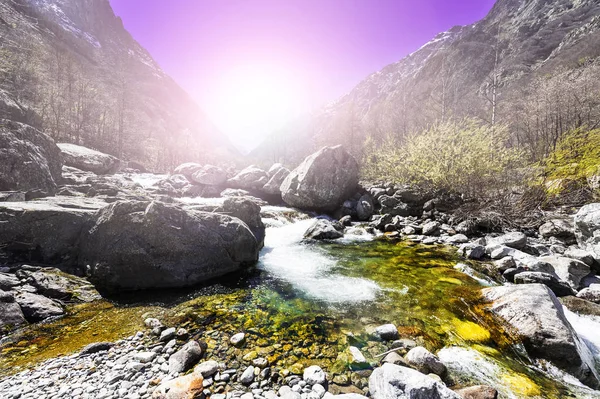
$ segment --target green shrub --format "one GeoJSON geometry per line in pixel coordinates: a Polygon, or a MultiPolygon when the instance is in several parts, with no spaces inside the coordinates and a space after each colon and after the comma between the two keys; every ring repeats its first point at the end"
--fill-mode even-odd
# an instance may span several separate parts
{"type": "Polygon", "coordinates": [[[506,127],[492,127],[480,124],[472,120],[467,119],[460,121],[451,121],[437,124],[422,132],[411,134],[401,141],[390,137],[378,144],[369,138],[365,144],[365,154],[362,166],[363,178],[371,181],[390,180],[389,181],[410,183],[432,189],[458,192],[471,197],[481,197],[493,195],[498,191],[508,188],[519,179],[518,171],[523,157],[521,151],[506,146],[508,135],[506,127]]]}
{"type": "Polygon", "coordinates": [[[587,188],[589,181],[595,176],[600,175],[600,129],[589,130],[585,128],[580,128],[566,134],[556,147],[556,149],[547,157],[543,163],[545,183],[550,195],[557,195],[568,189],[579,188],[587,188]]]}

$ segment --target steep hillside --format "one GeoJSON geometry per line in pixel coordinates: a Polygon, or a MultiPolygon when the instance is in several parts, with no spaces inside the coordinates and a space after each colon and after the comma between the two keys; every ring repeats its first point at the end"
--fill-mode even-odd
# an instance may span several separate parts
{"type": "Polygon", "coordinates": [[[529,140],[528,147],[533,158],[544,153],[564,131],[583,124],[594,125],[600,121],[600,110],[597,103],[581,105],[581,94],[599,90],[600,70],[597,59],[600,55],[600,3],[596,0],[499,0],[483,20],[468,26],[458,26],[440,34],[413,53],[369,76],[346,95],[302,121],[297,122],[267,140],[251,154],[257,159],[293,163],[319,145],[343,143],[358,155],[367,136],[378,139],[388,135],[400,136],[422,129],[435,122],[467,116],[479,119],[490,124],[508,124],[517,143],[529,140]],[[590,110],[583,115],[567,115],[563,112],[548,114],[549,109],[569,109],[589,106],[590,110]],[[536,121],[543,120],[555,121],[538,127],[536,121]]]}
{"type": "Polygon", "coordinates": [[[223,161],[236,152],[224,137],[207,119],[192,100],[169,76],[165,74],[147,51],[136,42],[124,28],[121,20],[113,12],[108,0],[5,0],[0,3],[0,111],[5,117],[30,123],[48,133],[57,141],[67,141],[88,146],[130,160],[137,161],[153,169],[166,169],[179,162],[215,157],[223,161]]]}

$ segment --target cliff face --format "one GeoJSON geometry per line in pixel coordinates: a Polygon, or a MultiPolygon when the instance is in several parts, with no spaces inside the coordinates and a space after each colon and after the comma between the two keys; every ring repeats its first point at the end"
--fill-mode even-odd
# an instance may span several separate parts
{"type": "Polygon", "coordinates": [[[58,141],[75,142],[128,159],[137,161],[155,169],[164,169],[183,161],[226,160],[238,154],[236,150],[208,120],[191,98],[163,71],[150,55],[124,28],[121,19],[115,16],[108,0],[5,0],[0,3],[0,50],[4,56],[0,89],[0,110],[4,117],[23,120],[45,131],[58,141]]]}
{"type": "Polygon", "coordinates": [[[578,68],[585,59],[588,64],[600,56],[600,3],[596,0],[499,0],[484,19],[468,26],[458,26],[440,34],[413,53],[367,77],[346,95],[302,121],[293,124],[267,140],[251,154],[258,159],[276,160],[293,163],[321,143],[344,143],[358,152],[362,141],[368,136],[414,131],[434,122],[452,117],[470,116],[491,123],[493,110],[495,122],[510,123],[511,107],[536,78],[578,68]]]}

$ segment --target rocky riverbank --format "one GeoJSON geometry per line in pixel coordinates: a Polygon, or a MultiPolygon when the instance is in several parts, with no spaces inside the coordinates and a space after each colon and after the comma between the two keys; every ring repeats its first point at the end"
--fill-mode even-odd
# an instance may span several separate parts
{"type": "MultiPolygon", "coordinates": [[[[159,290],[216,284],[215,277],[234,285],[232,273],[236,273],[245,286],[225,289],[233,296],[213,300],[198,294],[177,301],[170,316],[135,314],[136,320],[128,328],[143,322],[147,326],[128,338],[93,343],[77,355],[67,349],[27,370],[0,379],[0,392],[12,398],[191,398],[196,397],[274,399],[320,399],[333,394],[359,399],[359,394],[377,399],[433,397],[440,398],[549,397],[597,397],[599,342],[574,327],[574,312],[594,318],[600,315],[599,262],[600,204],[589,204],[572,214],[540,221],[539,229],[492,233],[486,220],[471,219],[459,222],[452,215],[461,197],[431,195],[409,187],[391,184],[359,187],[357,162],[340,146],[321,149],[292,171],[276,164],[267,171],[251,165],[236,174],[212,165],[183,164],[168,175],[143,174],[114,157],[78,146],[55,144],[48,137],[25,125],[8,124],[0,132],[0,137],[11,151],[0,152],[0,161],[12,167],[0,169],[0,327],[3,331],[3,353],[9,356],[35,351],[35,337],[24,333],[41,321],[47,325],[72,317],[73,307],[98,302],[103,295],[142,289],[161,295],[159,290]],[[289,205],[310,213],[290,217],[293,209],[272,208],[268,204],[289,205]],[[492,377],[479,375],[476,368],[487,367],[492,377]],[[443,248],[456,247],[456,256],[443,248]]],[[[53,331],[53,341],[60,340],[61,331],[53,331]]],[[[88,321],[76,319],[82,329],[88,321]]]]}

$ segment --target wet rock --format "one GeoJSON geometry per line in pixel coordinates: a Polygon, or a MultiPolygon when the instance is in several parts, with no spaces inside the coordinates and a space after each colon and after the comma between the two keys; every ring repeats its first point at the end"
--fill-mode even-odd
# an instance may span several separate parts
{"type": "Polygon", "coordinates": [[[21,308],[26,319],[30,322],[37,322],[53,316],[60,316],[64,314],[64,310],[60,303],[40,295],[26,292],[20,292],[15,296],[15,300],[21,308]]]}
{"type": "Polygon", "coordinates": [[[330,239],[335,239],[343,237],[343,232],[337,229],[340,227],[338,226],[331,221],[324,219],[317,219],[307,230],[304,234],[304,238],[319,240],[330,239]]]}
{"type": "Polygon", "coordinates": [[[253,264],[257,260],[259,247],[255,237],[246,225],[236,218],[228,216],[186,209],[173,205],[156,202],[133,201],[129,202],[119,201],[109,205],[98,212],[96,224],[83,234],[80,253],[80,262],[90,266],[90,279],[103,288],[113,290],[188,286],[238,270],[242,267],[253,264]]]}
{"type": "Polygon", "coordinates": [[[549,360],[578,378],[584,383],[591,387],[599,386],[598,378],[595,374],[594,364],[587,364],[591,358],[587,348],[581,341],[564,315],[562,306],[550,289],[543,284],[528,284],[487,288],[482,290],[484,298],[491,302],[490,310],[502,318],[518,331],[529,354],[535,357],[549,360]]]}
{"type": "Polygon", "coordinates": [[[184,345],[182,348],[169,357],[169,373],[180,373],[188,370],[198,362],[201,358],[203,353],[201,347],[198,342],[193,340],[184,345]]]}
{"type": "Polygon", "coordinates": [[[430,352],[425,347],[417,346],[409,351],[405,357],[408,364],[409,364],[424,374],[428,374],[432,373],[441,376],[445,375],[446,371],[446,368],[439,358],[430,352]]]}
{"type": "Polygon", "coordinates": [[[240,345],[244,342],[245,338],[245,334],[243,333],[237,333],[230,338],[230,343],[235,346],[239,346],[240,345]]]}
{"type": "Polygon", "coordinates": [[[379,200],[381,207],[381,212],[387,214],[394,216],[410,216],[412,212],[411,213],[411,208],[408,204],[393,196],[384,195],[379,198],[379,200]]]}
{"type": "Polygon", "coordinates": [[[575,233],[579,246],[593,255],[596,261],[600,261],[600,203],[592,203],[584,206],[578,211],[574,218],[575,228],[575,233]]]}
{"type": "Polygon", "coordinates": [[[281,186],[283,182],[291,172],[281,164],[274,164],[269,170],[268,174],[269,178],[268,182],[263,186],[262,191],[270,195],[281,195],[281,186]]]}
{"type": "Polygon", "coordinates": [[[159,341],[163,342],[167,342],[175,338],[176,333],[176,329],[173,327],[165,329],[160,333],[159,341]]]}
{"type": "Polygon", "coordinates": [[[572,296],[568,296],[559,298],[561,302],[565,307],[573,312],[578,314],[596,316],[600,316],[600,305],[590,301],[572,296]]]}
{"type": "Polygon", "coordinates": [[[114,346],[114,344],[110,342],[95,342],[97,343],[93,343],[86,346],[80,351],[80,355],[87,355],[97,353],[101,351],[107,351],[114,346]]]}
{"type": "Polygon", "coordinates": [[[254,190],[260,190],[268,182],[269,178],[266,172],[256,166],[251,165],[241,171],[236,175],[232,178],[228,180],[228,183],[231,187],[236,188],[253,191],[254,190]]]}
{"type": "Polygon", "coordinates": [[[19,305],[15,301],[13,294],[4,291],[0,289],[0,333],[14,328],[26,323],[25,317],[19,305]]]}
{"type": "Polygon", "coordinates": [[[387,363],[375,369],[369,379],[369,391],[373,399],[396,399],[400,398],[413,399],[460,399],[460,396],[449,389],[442,383],[434,379],[415,370],[401,366],[387,363]]]}
{"type": "Polygon", "coordinates": [[[347,362],[351,370],[358,370],[366,368],[370,366],[365,357],[357,347],[350,346],[347,351],[346,356],[347,354],[347,362]]]}
{"type": "Polygon", "coordinates": [[[525,271],[517,274],[514,277],[514,283],[519,284],[531,284],[538,283],[543,284],[550,288],[557,297],[573,295],[574,291],[568,283],[561,281],[553,274],[542,272],[525,271]]]}
{"type": "Polygon", "coordinates": [[[387,324],[376,327],[374,332],[376,336],[385,341],[390,341],[395,340],[399,338],[399,334],[397,329],[395,325],[391,324],[387,324]]]}
{"type": "Polygon", "coordinates": [[[484,257],[486,253],[485,248],[481,245],[473,243],[468,243],[460,246],[458,250],[459,255],[463,256],[468,259],[478,260],[484,257]]]}
{"type": "Polygon", "coordinates": [[[92,172],[96,174],[100,174],[115,173],[120,166],[120,160],[113,156],[92,149],[77,145],[68,143],[58,143],[57,145],[60,149],[62,158],[65,165],[85,171],[92,172]]]}
{"type": "Polygon", "coordinates": [[[347,198],[351,197],[356,190],[358,183],[358,165],[355,159],[341,146],[325,147],[308,157],[295,169],[290,173],[281,185],[282,198],[288,205],[304,209],[332,212],[347,198]]]}
{"type": "Polygon", "coordinates": [[[62,162],[59,149],[50,137],[29,125],[4,120],[0,128],[0,191],[23,191],[39,189],[52,195],[56,190],[57,186],[62,180],[61,174],[62,162]]]}
{"type": "Polygon", "coordinates": [[[161,383],[152,394],[152,399],[195,399],[201,397],[204,388],[203,383],[204,380],[201,374],[195,372],[161,383]]]}
{"type": "Polygon", "coordinates": [[[194,171],[188,179],[193,183],[211,186],[221,186],[225,184],[227,180],[227,175],[226,171],[218,167],[211,165],[204,165],[194,171]]]}
{"type": "Polygon", "coordinates": [[[326,385],[327,382],[325,372],[318,366],[314,365],[308,367],[304,369],[303,375],[303,379],[307,384],[312,385],[318,384],[322,385],[326,385]]]}
{"type": "Polygon", "coordinates": [[[457,390],[456,393],[460,395],[461,398],[466,399],[498,399],[498,394],[497,390],[492,387],[484,385],[475,386],[464,388],[457,390]]]}

